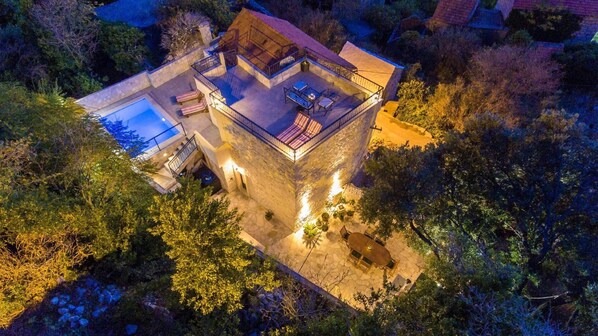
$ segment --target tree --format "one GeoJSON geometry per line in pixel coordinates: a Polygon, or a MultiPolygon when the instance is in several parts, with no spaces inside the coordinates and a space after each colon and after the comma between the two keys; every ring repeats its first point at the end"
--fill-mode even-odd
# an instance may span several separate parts
{"type": "Polygon", "coordinates": [[[31,10],[31,15],[39,31],[38,36],[40,46],[48,58],[52,59],[57,71],[71,69],[81,69],[90,62],[97,46],[100,24],[95,18],[94,8],[87,1],[67,0],[43,0],[34,5],[31,10]]]}
{"type": "Polygon", "coordinates": [[[168,61],[181,56],[194,49],[204,44],[201,37],[200,28],[208,22],[206,17],[197,13],[189,12],[179,12],[178,14],[166,21],[163,25],[163,29],[161,37],[161,47],[168,50],[168,55],[164,61],[168,61]]]}
{"type": "Polygon", "coordinates": [[[340,52],[347,39],[344,28],[340,22],[333,18],[330,12],[315,11],[311,10],[306,15],[301,17],[298,23],[298,27],[306,33],[330,49],[336,52],[340,52]]]}
{"type": "Polygon", "coordinates": [[[160,11],[165,15],[167,19],[175,16],[182,12],[202,13],[209,17],[216,26],[216,30],[225,30],[232,22],[235,16],[230,7],[230,1],[226,0],[167,0],[163,2],[160,11]]]}
{"type": "Polygon", "coordinates": [[[561,7],[539,6],[529,11],[521,10],[512,10],[506,22],[507,26],[514,30],[527,30],[535,40],[539,41],[554,42],[561,42],[571,38],[573,34],[580,29],[581,18],[577,15],[572,13],[565,8],[561,7]]]}
{"type": "Polygon", "coordinates": [[[475,32],[462,28],[447,28],[439,30],[419,41],[418,50],[421,54],[421,61],[423,68],[429,73],[433,73],[441,82],[452,82],[456,77],[464,75],[469,59],[475,51],[481,47],[481,40],[475,32]]]}
{"type": "Polygon", "coordinates": [[[118,24],[102,23],[99,40],[102,51],[114,62],[116,70],[128,75],[134,74],[142,70],[144,61],[149,52],[148,48],[144,45],[144,40],[145,34],[137,28],[128,26],[125,24],[118,24]]]}
{"type": "Polygon", "coordinates": [[[65,233],[53,234],[55,235],[35,234],[18,234],[12,241],[0,243],[0,327],[7,327],[14,318],[30,305],[41,302],[47,292],[63,281],[73,279],[76,273],[73,268],[81,263],[89,253],[87,244],[81,244],[73,235],[65,233]]]}
{"type": "Polygon", "coordinates": [[[525,128],[511,129],[495,116],[484,114],[474,117],[466,123],[462,133],[448,132],[444,143],[421,150],[417,148],[379,149],[366,164],[366,171],[374,180],[373,187],[366,190],[360,202],[364,219],[371,223],[378,223],[377,232],[387,236],[394,231],[408,230],[440,258],[447,255],[452,264],[462,259],[462,246],[472,246],[473,256],[482,260],[497,260],[519,269],[512,287],[516,293],[529,292],[540,296],[562,293],[553,286],[544,285],[556,281],[566,288],[574,299],[580,296],[580,285],[591,279],[598,270],[590,260],[597,248],[588,242],[596,236],[595,229],[598,208],[595,191],[598,186],[598,172],[593,162],[598,159],[597,148],[583,127],[559,112],[550,112],[542,115],[525,128]],[[451,244],[457,237],[460,244],[451,244]]]}
{"type": "Polygon", "coordinates": [[[564,52],[556,55],[556,60],[563,66],[565,74],[563,80],[565,84],[576,86],[585,87],[591,90],[592,88],[597,86],[596,75],[598,72],[598,43],[591,42],[587,43],[569,44],[565,46],[564,52]]]}
{"type": "Polygon", "coordinates": [[[429,128],[436,133],[445,132],[452,130],[463,130],[466,120],[471,116],[477,113],[482,113],[484,108],[482,94],[471,87],[461,78],[457,78],[454,83],[442,83],[438,84],[433,93],[428,99],[427,110],[428,118],[431,125],[429,128]]]}
{"type": "Polygon", "coordinates": [[[172,289],[180,294],[181,302],[206,315],[218,308],[232,313],[241,307],[240,300],[244,292],[258,286],[270,290],[277,286],[273,271],[261,270],[254,254],[250,249],[238,236],[241,230],[239,225],[240,217],[236,210],[229,210],[229,202],[225,199],[210,198],[210,189],[201,189],[199,181],[185,180],[176,192],[155,198],[155,202],[151,209],[154,220],[159,224],[150,231],[155,235],[160,235],[169,248],[167,255],[176,263],[176,270],[172,278],[172,289]]]}
{"type": "Polygon", "coordinates": [[[408,122],[424,126],[426,123],[426,106],[429,93],[429,89],[423,81],[417,79],[413,79],[408,81],[400,83],[397,94],[398,98],[398,103],[397,108],[393,115],[395,117],[408,122]]]}
{"type": "Polygon", "coordinates": [[[538,116],[545,104],[553,98],[559,86],[561,75],[558,64],[547,57],[535,48],[528,48],[509,46],[503,46],[498,48],[488,48],[478,51],[472,57],[468,69],[468,77],[471,83],[471,89],[478,93],[483,98],[479,109],[496,113],[506,118],[511,123],[524,119],[538,116]]]}

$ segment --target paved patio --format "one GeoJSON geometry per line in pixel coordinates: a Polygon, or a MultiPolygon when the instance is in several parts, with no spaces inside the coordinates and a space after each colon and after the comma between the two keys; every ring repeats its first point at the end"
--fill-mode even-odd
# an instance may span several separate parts
{"type": "MultiPolygon", "coordinates": [[[[260,206],[253,200],[238,192],[226,194],[231,203],[231,207],[236,208],[244,214],[241,224],[243,231],[242,238],[251,244],[303,276],[315,284],[351,305],[357,307],[354,295],[358,293],[369,293],[371,288],[377,289],[382,288],[383,276],[384,271],[373,266],[367,273],[355,267],[348,259],[350,251],[339,232],[344,224],[350,232],[365,232],[366,226],[360,220],[356,213],[352,218],[341,223],[338,219],[331,219],[331,224],[329,230],[321,235],[320,244],[311,250],[305,246],[302,240],[302,231],[288,227],[274,219],[270,221],[265,220],[264,216],[266,209],[260,206]]],[[[421,273],[425,265],[423,258],[407,246],[405,239],[396,234],[387,241],[386,246],[394,259],[399,263],[394,273],[388,277],[390,282],[399,283],[409,278],[413,283],[421,273]]]]}

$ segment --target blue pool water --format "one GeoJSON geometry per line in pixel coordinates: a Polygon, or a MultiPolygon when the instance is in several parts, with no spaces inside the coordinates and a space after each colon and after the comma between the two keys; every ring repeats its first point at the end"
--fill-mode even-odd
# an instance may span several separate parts
{"type": "MultiPolygon", "coordinates": [[[[114,123],[121,122],[123,126],[127,127],[127,131],[133,131],[146,142],[155,137],[156,142],[153,141],[147,143],[142,150],[147,150],[156,146],[156,143],[160,144],[180,133],[177,128],[172,128],[172,123],[161,115],[147,99],[144,98],[136,102],[106,116],[101,119],[102,122],[106,127],[108,123],[107,121],[114,123]]],[[[115,134],[114,127],[107,127],[109,132],[113,135],[120,144],[127,149],[126,141],[129,136],[123,136],[123,132],[118,132],[121,134],[115,134]]]]}

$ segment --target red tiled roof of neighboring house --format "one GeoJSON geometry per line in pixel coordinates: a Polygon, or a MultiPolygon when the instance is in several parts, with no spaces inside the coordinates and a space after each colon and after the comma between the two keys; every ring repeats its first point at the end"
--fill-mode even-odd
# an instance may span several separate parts
{"type": "Polygon", "coordinates": [[[567,8],[571,12],[580,16],[598,16],[598,0],[514,0],[513,9],[531,10],[539,6],[544,5],[567,8]]]}
{"type": "Polygon", "coordinates": [[[254,11],[246,9],[243,9],[239,15],[244,15],[249,14],[262,22],[287,39],[301,48],[308,48],[329,60],[337,64],[350,69],[357,69],[354,65],[344,59],[337,54],[330,50],[319,42],[302,31],[287,21],[254,11]]]}
{"type": "Polygon", "coordinates": [[[438,22],[451,25],[466,25],[479,4],[479,0],[440,0],[432,17],[432,20],[438,22]]]}

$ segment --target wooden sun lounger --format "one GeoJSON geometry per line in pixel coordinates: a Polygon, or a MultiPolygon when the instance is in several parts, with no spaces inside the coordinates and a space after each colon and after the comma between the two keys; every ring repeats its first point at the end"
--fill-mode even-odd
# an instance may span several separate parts
{"type": "Polygon", "coordinates": [[[202,95],[200,91],[196,90],[195,91],[187,92],[187,93],[176,96],[176,100],[178,104],[182,104],[182,103],[197,99],[199,99],[201,95],[202,95]]]}
{"type": "Polygon", "coordinates": [[[183,116],[187,116],[191,114],[202,112],[207,112],[207,103],[205,98],[206,97],[202,98],[200,102],[197,104],[192,105],[181,108],[181,113],[183,116]]]}
{"type": "Polygon", "coordinates": [[[306,129],[306,130],[289,143],[289,146],[294,149],[296,149],[308,141],[320,132],[322,128],[322,124],[319,123],[314,120],[311,120],[306,129]]]}
{"type": "Polygon", "coordinates": [[[298,113],[293,124],[286,129],[277,136],[277,139],[285,143],[288,143],[296,138],[296,137],[303,132],[310,118],[301,113],[298,113]]]}

